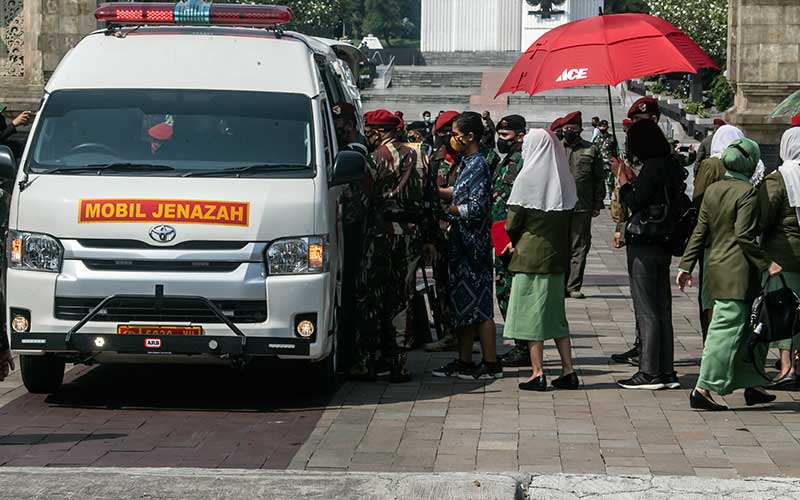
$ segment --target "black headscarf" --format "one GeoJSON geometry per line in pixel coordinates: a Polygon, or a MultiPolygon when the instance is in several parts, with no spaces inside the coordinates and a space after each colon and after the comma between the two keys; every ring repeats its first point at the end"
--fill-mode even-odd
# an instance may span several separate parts
{"type": "Polygon", "coordinates": [[[630,125],[627,135],[628,139],[627,143],[633,156],[637,157],[640,161],[644,162],[650,159],[668,156],[672,155],[672,149],[663,132],[656,122],[648,119],[639,121],[630,125]]]}

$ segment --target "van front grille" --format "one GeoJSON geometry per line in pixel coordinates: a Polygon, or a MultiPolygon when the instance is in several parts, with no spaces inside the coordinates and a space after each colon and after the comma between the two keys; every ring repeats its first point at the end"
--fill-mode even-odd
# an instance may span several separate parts
{"type": "Polygon", "coordinates": [[[233,272],[242,264],[237,262],[199,261],[157,261],[147,260],[143,261],[125,260],[107,260],[91,259],[93,260],[82,260],[88,269],[99,271],[135,271],[146,272],[150,271],[163,272],[233,272]]]}
{"type": "MultiPolygon", "coordinates": [[[[131,322],[181,322],[204,323],[223,323],[200,301],[175,298],[163,298],[159,304],[155,298],[125,298],[112,301],[91,321],[120,323],[131,322]]],[[[267,320],[267,308],[265,300],[250,301],[236,300],[211,300],[233,323],[261,323],[267,320]]],[[[57,297],[55,301],[55,317],[60,320],[77,321],[82,319],[104,299],[97,298],[69,298],[57,297]]]]}

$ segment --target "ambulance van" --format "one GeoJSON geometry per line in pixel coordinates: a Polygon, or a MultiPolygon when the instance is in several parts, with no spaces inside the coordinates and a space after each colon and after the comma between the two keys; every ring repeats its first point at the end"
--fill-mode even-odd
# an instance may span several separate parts
{"type": "Polygon", "coordinates": [[[342,70],[332,49],[323,42],[279,28],[292,18],[288,7],[218,4],[192,0],[180,3],[108,3],[99,5],[95,16],[108,27],[86,37],[68,53],[50,79],[18,170],[7,151],[0,153],[0,176],[13,187],[7,241],[6,313],[12,350],[20,355],[23,380],[29,392],[55,392],[62,383],[65,364],[136,362],[242,364],[262,356],[307,361],[316,372],[315,383],[323,390],[337,386],[337,312],[342,264],[341,199],[344,186],[363,179],[366,166],[362,155],[337,149],[331,107],[353,97],[337,72],[342,70]]]}

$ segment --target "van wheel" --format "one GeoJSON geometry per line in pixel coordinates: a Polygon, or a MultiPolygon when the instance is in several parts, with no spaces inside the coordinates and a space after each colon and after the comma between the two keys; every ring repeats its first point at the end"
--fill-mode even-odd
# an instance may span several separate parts
{"type": "Polygon", "coordinates": [[[37,356],[25,355],[20,355],[20,365],[23,382],[25,387],[30,393],[39,394],[47,394],[55,392],[62,386],[65,367],[65,360],[52,355],[37,356]]]}
{"type": "Polygon", "coordinates": [[[340,384],[339,366],[340,355],[339,348],[338,335],[334,334],[332,338],[334,343],[331,353],[324,359],[314,364],[316,382],[319,391],[325,394],[333,394],[338,388],[340,384]]]}

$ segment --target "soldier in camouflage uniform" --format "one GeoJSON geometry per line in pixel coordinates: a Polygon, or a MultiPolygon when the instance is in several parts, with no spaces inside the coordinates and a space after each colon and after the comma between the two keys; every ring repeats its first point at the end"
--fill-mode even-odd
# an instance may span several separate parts
{"type": "Polygon", "coordinates": [[[391,382],[403,382],[411,377],[405,367],[407,339],[403,339],[399,345],[394,320],[407,306],[406,278],[409,260],[415,258],[408,253],[417,227],[410,222],[421,209],[422,179],[418,177],[416,152],[399,141],[397,136],[401,123],[398,117],[385,109],[365,114],[367,140],[373,152],[375,176],[370,189],[369,211],[367,215],[365,237],[365,255],[359,278],[357,310],[359,325],[359,349],[366,354],[366,369],[369,376],[377,376],[389,372],[391,382]],[[375,355],[378,350],[381,355],[376,362],[375,355]]]}
{"type": "MultiPolygon", "coordinates": [[[[518,115],[511,115],[501,119],[497,126],[497,146],[500,153],[506,155],[495,171],[493,177],[492,212],[492,222],[496,223],[507,220],[507,202],[510,196],[514,182],[523,165],[521,150],[527,127],[526,119],[518,115]]],[[[506,318],[511,289],[511,276],[508,271],[507,266],[511,254],[506,254],[500,257],[495,256],[495,285],[496,295],[502,317],[506,318]]],[[[527,342],[518,341],[514,349],[499,359],[505,367],[530,366],[530,357],[527,342]]]]}
{"type": "Polygon", "coordinates": [[[363,263],[364,253],[364,235],[366,227],[366,215],[369,208],[369,194],[368,189],[374,176],[374,164],[366,146],[361,141],[357,123],[356,108],[349,103],[341,102],[332,107],[336,137],[340,151],[352,151],[363,155],[367,159],[368,172],[363,182],[345,186],[342,199],[342,210],[344,245],[344,253],[341,314],[339,318],[342,365],[348,369],[354,365],[363,365],[362,360],[356,360],[357,343],[356,298],[357,275],[363,263]]]}
{"type": "Polygon", "coordinates": [[[606,177],[606,184],[607,192],[611,194],[614,190],[616,180],[614,175],[611,170],[612,157],[618,157],[619,153],[618,144],[615,137],[609,131],[609,124],[607,120],[601,120],[598,125],[598,129],[599,133],[593,141],[594,145],[598,147],[603,161],[606,177]]]}
{"type": "MultiPolygon", "coordinates": [[[[448,283],[447,244],[446,225],[436,217],[432,217],[424,240],[433,261],[438,302],[438,320],[444,336],[435,342],[425,345],[424,350],[431,352],[438,352],[456,350],[457,342],[450,327],[450,308],[448,283]]],[[[461,156],[450,148],[450,138],[452,134],[452,126],[459,113],[455,111],[448,111],[439,115],[434,128],[435,149],[430,159],[429,170],[425,188],[427,202],[431,205],[431,210],[441,214],[449,207],[438,197],[438,187],[445,187],[453,185],[457,176],[457,168],[461,156]]]]}

